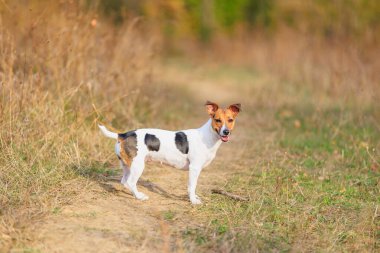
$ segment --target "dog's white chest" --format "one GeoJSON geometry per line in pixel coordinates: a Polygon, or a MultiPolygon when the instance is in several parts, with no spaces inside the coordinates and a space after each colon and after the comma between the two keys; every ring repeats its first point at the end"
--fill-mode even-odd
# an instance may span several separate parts
{"type": "Polygon", "coordinates": [[[208,155],[203,167],[205,167],[209,165],[214,159],[216,155],[216,152],[212,152],[214,153],[209,153],[209,155],[208,155]]]}

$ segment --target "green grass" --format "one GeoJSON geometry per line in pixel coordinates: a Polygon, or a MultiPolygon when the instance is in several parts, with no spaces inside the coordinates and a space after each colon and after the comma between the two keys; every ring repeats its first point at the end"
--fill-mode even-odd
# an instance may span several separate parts
{"type": "Polygon", "coordinates": [[[184,234],[185,239],[193,242],[206,251],[210,250],[240,252],[250,252],[256,249],[265,252],[318,251],[376,251],[380,249],[380,218],[378,208],[380,204],[379,133],[373,120],[371,111],[357,114],[351,111],[331,110],[317,112],[311,108],[297,110],[295,109],[288,110],[292,113],[276,113],[277,128],[269,127],[270,131],[276,132],[278,136],[273,148],[258,155],[254,163],[248,163],[228,180],[224,190],[241,194],[250,198],[248,202],[234,201],[224,196],[212,195],[211,202],[198,210],[210,221],[206,228],[189,228],[184,234]],[[282,152],[274,157],[270,154],[274,150],[282,152]]]}
{"type": "Polygon", "coordinates": [[[174,219],[176,215],[174,214],[176,213],[171,210],[166,210],[168,211],[163,212],[163,216],[164,220],[169,221],[175,220],[174,219]]]}
{"type": "Polygon", "coordinates": [[[111,164],[107,163],[93,162],[91,163],[78,165],[74,165],[72,166],[72,170],[76,173],[81,176],[93,178],[111,176],[115,176],[119,174],[120,173],[116,169],[111,167],[111,164]]]}

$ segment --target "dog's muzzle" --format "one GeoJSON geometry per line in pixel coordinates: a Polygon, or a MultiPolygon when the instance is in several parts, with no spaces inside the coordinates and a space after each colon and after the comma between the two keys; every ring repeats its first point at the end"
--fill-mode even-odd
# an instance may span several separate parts
{"type": "Polygon", "coordinates": [[[223,142],[225,142],[229,141],[229,137],[230,133],[231,133],[229,129],[225,129],[222,131],[222,135],[221,133],[220,137],[223,142]]]}

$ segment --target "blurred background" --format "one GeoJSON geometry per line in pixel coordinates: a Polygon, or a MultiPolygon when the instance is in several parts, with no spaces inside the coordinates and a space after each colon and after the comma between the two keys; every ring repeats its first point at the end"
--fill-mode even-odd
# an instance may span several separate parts
{"type": "MultiPolygon", "coordinates": [[[[152,126],[170,129],[196,127],[206,119],[201,107],[207,98],[223,104],[242,102],[244,113],[239,124],[241,135],[233,148],[236,169],[245,175],[231,183],[231,187],[256,197],[250,181],[244,186],[241,178],[251,178],[254,173],[269,176],[256,183],[265,189],[274,182],[281,182],[280,175],[287,180],[309,180],[312,189],[305,188],[299,198],[316,201],[302,205],[292,214],[287,213],[293,206],[284,201],[284,216],[277,213],[279,205],[264,204],[263,211],[274,212],[274,223],[267,227],[259,225],[273,220],[265,214],[261,221],[251,220],[252,214],[226,223],[232,231],[226,245],[237,250],[234,239],[242,227],[248,226],[247,231],[247,251],[254,246],[265,251],[288,248],[296,251],[322,249],[329,244],[331,251],[371,250],[378,246],[378,221],[374,207],[378,202],[380,121],[380,2],[376,0],[140,0],[0,0],[0,240],[0,248],[27,242],[31,222],[67,204],[84,189],[88,178],[118,173],[109,168],[116,165],[103,138],[99,138],[96,121],[101,120],[121,130],[152,126]],[[318,221],[320,231],[310,232],[299,249],[290,242],[304,234],[304,228],[296,226],[314,219],[308,216],[297,216],[311,206],[324,202],[314,198],[316,189],[324,196],[328,190],[322,187],[330,184],[335,196],[342,196],[342,203],[361,203],[361,208],[324,210],[336,219],[352,215],[351,226],[343,222],[331,233],[327,219],[318,221]],[[278,224],[294,227],[293,235],[278,224]],[[358,195],[343,196],[351,187],[358,195]],[[364,222],[355,221],[355,217],[370,217],[364,222]],[[348,234],[345,229],[359,225],[348,234]],[[294,169],[303,177],[294,177],[294,169]],[[359,178],[360,183],[352,183],[353,178],[359,178]],[[275,220],[287,216],[281,223],[275,220]],[[360,233],[364,229],[370,230],[367,234],[360,233]],[[251,236],[251,231],[257,231],[257,235],[251,236]],[[238,221],[250,221],[242,225],[238,221]]],[[[214,244],[211,249],[221,249],[213,227],[204,233],[214,244]]],[[[215,220],[221,212],[205,208],[200,214],[215,220]]],[[[281,184],[267,196],[273,200],[284,191],[281,184]]],[[[258,195],[257,199],[252,197],[253,210],[261,210],[263,203],[258,195]]],[[[326,201],[328,208],[335,208],[338,204],[326,201]]],[[[237,210],[233,203],[223,202],[233,210],[237,210]]],[[[199,235],[190,233],[195,244],[199,235]]],[[[214,198],[211,207],[223,200],[214,198]]],[[[293,185],[294,195],[298,194],[298,185],[293,185]]],[[[218,163],[223,171],[225,160],[218,163]]]]}
{"type": "MultiPolygon", "coordinates": [[[[99,59],[106,54],[111,55],[117,45],[122,43],[120,37],[130,33],[128,42],[139,48],[124,56],[125,61],[132,62],[137,58],[156,57],[182,57],[214,63],[238,64],[247,66],[253,69],[270,71],[283,78],[299,82],[303,85],[314,85],[330,94],[339,93],[343,96],[362,94],[367,102],[378,90],[379,70],[379,52],[380,4],[374,0],[333,0],[300,1],[294,0],[239,0],[235,1],[193,0],[151,1],[126,0],[70,1],[32,1],[3,1],[1,5],[3,39],[6,33],[11,34],[16,48],[27,46],[19,53],[34,57],[38,54],[41,47],[48,47],[49,51],[40,56],[54,60],[68,50],[75,50],[75,37],[68,36],[86,36],[89,41],[84,44],[86,51],[99,59]],[[71,42],[65,42],[67,49],[59,48],[58,41],[63,35],[71,42]],[[92,44],[98,48],[91,48],[92,44]]],[[[38,66],[31,64],[31,59],[24,68],[37,70],[38,66]]],[[[135,65],[139,63],[123,63],[135,65]]]]}

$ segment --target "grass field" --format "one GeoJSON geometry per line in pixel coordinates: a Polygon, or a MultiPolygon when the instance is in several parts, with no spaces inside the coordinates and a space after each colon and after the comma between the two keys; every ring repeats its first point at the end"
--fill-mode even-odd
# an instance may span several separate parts
{"type": "MultiPolygon", "coordinates": [[[[205,227],[195,227],[182,231],[182,235],[205,251],[239,252],[262,251],[326,251],[330,252],[347,251],[376,251],[379,247],[379,165],[379,145],[380,141],[379,122],[375,107],[360,109],[343,104],[339,100],[321,103],[315,100],[313,95],[302,89],[297,91],[290,89],[279,92],[275,81],[267,81],[263,75],[248,71],[244,72],[238,69],[225,67],[211,73],[223,73],[220,79],[225,79],[230,75],[231,88],[240,87],[237,91],[246,104],[238,130],[241,139],[233,145],[240,150],[231,154],[236,157],[232,163],[221,163],[216,166],[218,170],[228,171],[229,176],[215,184],[220,188],[249,197],[249,202],[238,202],[222,196],[212,196],[206,205],[197,209],[197,216],[205,220],[205,227]],[[245,78],[236,81],[234,74],[245,78]]],[[[210,76],[209,72],[203,75],[210,76]]],[[[229,88],[221,85],[220,88],[229,88]]]]}
{"type": "Polygon", "coordinates": [[[32,10],[23,9],[1,23],[0,40],[0,252],[27,252],[190,252],[376,252],[380,250],[380,122],[378,47],[363,48],[349,43],[342,45],[301,37],[290,40],[287,33],[268,43],[264,39],[242,45],[244,50],[231,49],[225,45],[216,45],[214,50],[188,52],[176,57],[160,54],[154,34],[144,33],[137,20],[116,28],[87,14],[71,16],[69,11],[54,15],[35,15],[32,10]],[[214,162],[202,172],[197,189],[205,204],[191,207],[186,195],[187,173],[158,164],[148,165],[139,188],[151,197],[147,202],[136,201],[118,182],[121,172],[113,152],[113,143],[99,134],[95,121],[100,120],[120,130],[153,127],[169,129],[198,128],[207,118],[203,104],[207,98],[223,105],[239,102],[244,106],[231,141],[223,145],[214,162]],[[223,195],[212,194],[211,189],[219,189],[245,197],[249,201],[235,201],[223,195]],[[26,25],[25,16],[34,19],[33,25],[26,25]]]}

